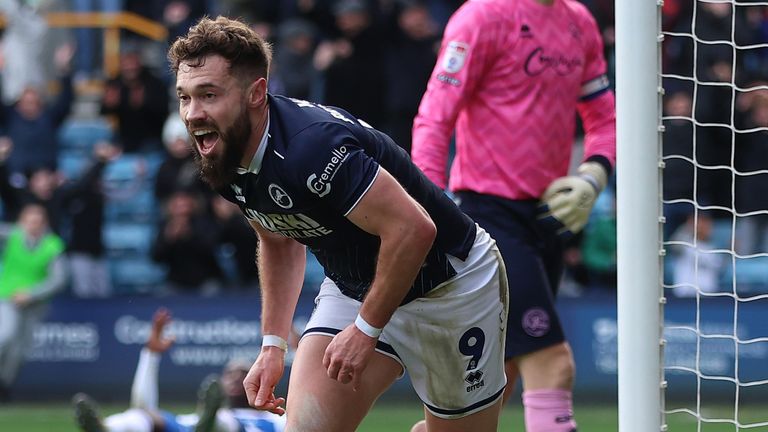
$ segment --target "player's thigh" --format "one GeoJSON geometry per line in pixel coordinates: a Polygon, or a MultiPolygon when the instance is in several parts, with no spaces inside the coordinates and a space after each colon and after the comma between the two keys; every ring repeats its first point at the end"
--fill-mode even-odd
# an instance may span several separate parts
{"type": "Polygon", "coordinates": [[[351,384],[343,384],[328,377],[326,368],[321,364],[326,349],[331,340],[330,336],[314,334],[303,337],[299,345],[291,370],[286,410],[287,414],[287,430],[293,432],[355,431],[358,426],[376,400],[402,373],[402,366],[392,358],[375,352],[363,373],[359,390],[354,391],[351,384]]]}
{"type": "Polygon", "coordinates": [[[506,324],[507,290],[503,263],[494,242],[482,229],[478,228],[478,237],[472,250],[465,260],[448,257],[457,274],[454,278],[420,298],[398,308],[383,333],[406,365],[414,389],[431,415],[451,421],[463,422],[463,418],[472,416],[479,412],[491,410],[501,398],[505,385],[503,347],[506,324]]]}
{"type": "Polygon", "coordinates": [[[449,420],[438,417],[425,410],[426,416],[425,415],[427,430],[429,432],[464,432],[468,431],[479,432],[493,432],[497,431],[499,418],[501,413],[502,402],[500,399],[492,406],[484,410],[462,418],[449,420]]]}

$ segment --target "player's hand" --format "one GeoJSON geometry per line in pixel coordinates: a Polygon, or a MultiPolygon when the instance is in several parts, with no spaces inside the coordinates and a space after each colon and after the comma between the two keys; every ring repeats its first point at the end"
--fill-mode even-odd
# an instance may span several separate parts
{"type": "Polygon", "coordinates": [[[19,292],[12,295],[12,301],[16,307],[21,308],[26,307],[32,303],[32,298],[30,294],[25,292],[19,292]]]}
{"type": "Polygon", "coordinates": [[[361,332],[355,325],[353,323],[334,337],[326,349],[323,360],[323,364],[326,368],[330,378],[345,384],[351,383],[355,392],[360,386],[362,374],[367,365],[374,350],[377,340],[361,332]]]}
{"type": "Polygon", "coordinates": [[[285,404],[285,397],[275,398],[274,389],[281,379],[284,369],[284,360],[285,352],[277,347],[267,346],[263,347],[257,359],[249,371],[243,383],[249,404],[255,409],[268,411],[280,415],[285,414],[285,409],[281,406],[285,404]]]}
{"type": "Polygon", "coordinates": [[[10,155],[12,151],[13,147],[13,142],[10,138],[6,136],[2,136],[0,139],[0,163],[3,163],[10,155]]]}
{"type": "Polygon", "coordinates": [[[552,182],[543,194],[539,208],[539,214],[538,218],[544,225],[552,228],[560,235],[568,236],[577,233],[586,225],[592,208],[599,194],[607,183],[607,174],[603,166],[596,162],[585,162],[579,166],[578,175],[559,178],[552,182]]]}
{"type": "Polygon", "coordinates": [[[163,334],[166,327],[172,320],[171,314],[166,308],[159,308],[155,313],[153,317],[151,330],[146,346],[151,352],[160,353],[167,351],[171,347],[174,342],[174,337],[165,337],[163,334]]]}

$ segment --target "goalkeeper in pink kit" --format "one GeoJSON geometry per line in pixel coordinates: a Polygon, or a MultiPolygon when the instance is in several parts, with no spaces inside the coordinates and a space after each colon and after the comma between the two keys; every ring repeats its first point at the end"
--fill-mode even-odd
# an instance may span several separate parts
{"type": "MultiPolygon", "coordinates": [[[[598,194],[606,185],[615,161],[615,104],[606,74],[602,40],[595,21],[585,6],[574,0],[469,0],[449,19],[438,60],[414,122],[412,159],[432,181],[454,193],[462,209],[495,238],[506,263],[510,293],[509,315],[505,354],[508,383],[504,396],[508,399],[518,375],[522,377],[526,428],[528,432],[576,432],[571,394],[575,368],[572,354],[553,305],[563,266],[563,239],[583,228],[598,194]],[[573,176],[568,173],[574,139],[576,112],[581,118],[585,130],[584,159],[573,176]],[[447,183],[446,174],[450,140],[455,130],[456,153],[447,183]]],[[[414,431],[425,430],[423,423],[414,427],[414,431]]]]}

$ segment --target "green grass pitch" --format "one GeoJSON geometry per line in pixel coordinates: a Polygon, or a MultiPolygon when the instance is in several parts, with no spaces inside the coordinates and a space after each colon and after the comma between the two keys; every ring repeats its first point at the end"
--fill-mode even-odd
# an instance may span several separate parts
{"type": "MultiPolygon", "coordinates": [[[[0,406],[0,432],[79,432],[74,424],[71,409],[67,404],[15,404],[0,406]]],[[[362,432],[408,432],[412,424],[421,417],[421,409],[415,404],[403,404],[379,403],[367,417],[359,429],[362,432]]],[[[576,405],[576,417],[580,430],[587,432],[616,432],[618,428],[617,411],[615,406],[576,405]]],[[[700,430],[695,419],[688,415],[674,415],[668,417],[669,432],[733,432],[738,429],[732,424],[711,424],[703,423],[700,430]]],[[[522,409],[510,406],[503,413],[499,431],[510,431],[523,432],[522,409]]],[[[742,423],[766,421],[766,412],[758,407],[740,407],[739,416],[742,423]]],[[[732,415],[733,407],[724,407],[704,414],[711,417],[732,415]]],[[[170,410],[178,412],[192,412],[190,406],[168,406],[170,410]]],[[[105,406],[102,411],[107,414],[120,410],[123,406],[105,406]]],[[[741,429],[757,432],[767,432],[768,427],[741,429]]]]}

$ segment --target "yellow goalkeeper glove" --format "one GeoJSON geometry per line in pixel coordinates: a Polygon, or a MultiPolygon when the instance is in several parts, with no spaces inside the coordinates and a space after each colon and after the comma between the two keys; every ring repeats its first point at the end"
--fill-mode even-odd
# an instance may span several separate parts
{"type": "Polygon", "coordinates": [[[604,167],[598,162],[582,162],[577,171],[578,175],[562,177],[555,180],[548,186],[541,199],[538,219],[543,221],[547,225],[554,225],[558,234],[568,236],[579,232],[586,225],[592,208],[598,196],[607,184],[607,173],[604,167]]]}

